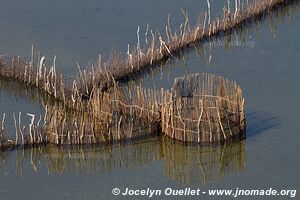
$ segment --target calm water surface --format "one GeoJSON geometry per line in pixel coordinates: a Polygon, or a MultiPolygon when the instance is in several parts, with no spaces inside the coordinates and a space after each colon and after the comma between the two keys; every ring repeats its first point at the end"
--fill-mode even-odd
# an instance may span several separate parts
{"type": "MultiPolygon", "coordinates": [[[[124,145],[93,147],[69,147],[63,148],[50,145],[42,148],[5,152],[0,155],[0,199],[118,199],[111,194],[111,188],[119,187],[163,189],[167,187],[180,188],[189,187],[205,189],[237,189],[300,189],[300,164],[298,151],[300,142],[298,118],[300,114],[299,103],[300,67],[300,7],[295,5],[289,9],[284,18],[280,17],[267,18],[263,23],[252,26],[241,33],[233,33],[230,44],[235,45],[237,41],[244,41],[243,45],[224,48],[223,43],[205,43],[203,48],[196,50],[192,49],[186,54],[185,59],[175,60],[161,70],[154,70],[154,77],[143,74],[137,82],[153,85],[153,79],[157,87],[171,88],[174,78],[195,72],[210,72],[238,82],[243,90],[246,101],[247,140],[234,144],[229,144],[219,147],[210,147],[186,146],[161,137],[124,145]]],[[[136,29],[138,25],[145,29],[146,23],[155,28],[163,27],[169,11],[175,24],[179,24],[182,19],[180,8],[185,8],[189,11],[191,20],[200,12],[205,10],[205,1],[139,1],[88,1],[38,1],[30,0],[25,3],[16,1],[1,2],[0,11],[0,54],[14,54],[29,57],[32,44],[51,60],[54,55],[58,55],[58,63],[62,71],[70,77],[74,76],[74,67],[77,60],[83,66],[93,63],[99,52],[108,53],[111,48],[125,50],[128,43],[132,44],[136,42],[136,29]]],[[[0,97],[0,113],[29,112],[38,114],[43,112],[41,105],[15,88],[14,92],[1,82],[0,97]]],[[[216,12],[221,10],[224,1],[217,1],[214,8],[216,12]]],[[[11,119],[7,126],[13,128],[11,119]]],[[[213,199],[202,195],[201,199],[213,199]]]]}

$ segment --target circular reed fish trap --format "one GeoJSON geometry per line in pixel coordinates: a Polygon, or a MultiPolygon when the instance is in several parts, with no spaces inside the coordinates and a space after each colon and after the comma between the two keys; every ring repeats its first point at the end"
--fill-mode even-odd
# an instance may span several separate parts
{"type": "Polygon", "coordinates": [[[162,132],[171,138],[185,142],[206,143],[222,143],[226,141],[239,140],[245,138],[245,131],[244,100],[241,89],[236,82],[228,80],[220,76],[204,73],[200,73],[182,77],[180,77],[175,79],[172,92],[164,95],[164,102],[161,107],[162,132]]]}
{"type": "MultiPolygon", "coordinates": [[[[45,114],[38,116],[29,113],[25,114],[30,118],[30,125],[24,125],[21,121],[21,112],[13,116],[16,131],[14,140],[2,139],[0,141],[0,150],[29,145],[30,146],[48,143],[61,144],[80,144],[103,143],[110,143],[130,141],[162,134],[174,139],[187,142],[215,144],[221,142],[244,139],[245,135],[244,101],[240,87],[233,81],[229,81],[220,76],[205,73],[201,74],[193,74],[188,76],[176,78],[173,87],[172,92],[166,91],[162,88],[160,92],[156,90],[142,88],[138,86],[121,86],[116,83],[109,91],[101,91],[101,89],[95,89],[89,98],[81,101],[74,101],[71,108],[65,105],[64,102],[54,101],[46,96],[42,95],[40,100],[45,109],[45,114]]],[[[4,135],[5,130],[4,126],[5,118],[5,112],[1,120],[0,139],[4,135]]],[[[10,86],[1,84],[4,87],[11,88],[10,86]]]]}

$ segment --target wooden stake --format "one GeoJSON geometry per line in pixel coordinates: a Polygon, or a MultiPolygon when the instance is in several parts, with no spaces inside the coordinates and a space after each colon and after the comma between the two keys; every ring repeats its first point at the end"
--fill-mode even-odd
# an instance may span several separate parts
{"type": "Polygon", "coordinates": [[[15,113],[13,113],[14,124],[15,128],[15,145],[18,145],[18,131],[17,124],[16,120],[15,113]]]}
{"type": "Polygon", "coordinates": [[[33,114],[31,114],[27,113],[28,116],[31,117],[31,121],[29,125],[29,129],[30,141],[31,145],[33,143],[32,128],[34,124],[35,115],[33,114]]]}
{"type": "Polygon", "coordinates": [[[202,115],[203,113],[203,103],[202,99],[200,100],[201,110],[200,115],[198,121],[197,128],[198,126],[198,143],[202,142],[201,141],[201,127],[200,127],[202,115]]]}

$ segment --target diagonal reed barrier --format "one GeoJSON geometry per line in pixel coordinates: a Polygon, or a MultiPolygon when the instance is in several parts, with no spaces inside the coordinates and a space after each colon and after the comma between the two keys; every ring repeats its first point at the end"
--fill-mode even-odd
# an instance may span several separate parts
{"type": "MultiPolygon", "coordinates": [[[[180,55],[181,51],[196,43],[203,42],[211,38],[214,38],[227,33],[231,33],[233,30],[242,28],[247,26],[251,23],[255,23],[268,15],[272,11],[297,2],[297,0],[261,0],[245,1],[236,0],[232,1],[228,0],[226,5],[223,9],[223,13],[214,19],[211,18],[211,11],[210,0],[207,0],[207,12],[204,13],[197,24],[191,28],[187,11],[182,10],[185,21],[176,30],[172,30],[170,23],[170,15],[168,18],[166,26],[164,31],[149,31],[149,26],[144,34],[145,36],[143,43],[139,26],[137,32],[137,43],[135,47],[130,48],[129,43],[127,50],[126,55],[122,56],[118,51],[112,51],[108,60],[104,60],[100,54],[97,62],[87,71],[81,72],[78,80],[79,90],[88,97],[94,87],[99,87],[105,90],[113,85],[115,81],[119,81],[130,78],[134,75],[164,63],[176,55],[180,55]],[[164,37],[161,33],[164,33],[164,37]]],[[[78,71],[81,71],[80,66],[78,71]]]]}
{"type": "Polygon", "coordinates": [[[178,30],[172,30],[170,23],[170,15],[167,21],[164,38],[159,31],[154,31],[147,29],[145,33],[145,43],[143,46],[139,27],[137,33],[137,45],[131,50],[129,46],[124,59],[116,50],[112,52],[108,60],[104,61],[100,54],[96,63],[88,70],[82,70],[78,64],[79,78],[73,81],[71,85],[67,85],[64,80],[63,75],[58,73],[55,66],[55,58],[52,66],[48,67],[45,64],[45,57],[37,56],[37,63],[35,60],[34,50],[32,47],[32,53],[31,60],[27,62],[17,57],[13,57],[9,59],[0,56],[0,76],[3,78],[8,78],[39,89],[39,90],[52,96],[59,101],[63,101],[65,105],[74,108],[74,104],[80,104],[83,98],[89,98],[96,87],[106,91],[117,82],[132,76],[146,69],[148,69],[177,55],[184,49],[193,44],[205,41],[207,39],[213,38],[236,29],[245,27],[252,22],[258,21],[266,16],[270,12],[298,2],[297,0],[257,0],[242,2],[238,0],[232,2],[228,0],[226,5],[223,9],[223,14],[215,19],[211,19],[211,11],[210,0],[207,0],[208,9],[196,25],[192,28],[190,27],[188,13],[182,10],[185,20],[178,30]]]}

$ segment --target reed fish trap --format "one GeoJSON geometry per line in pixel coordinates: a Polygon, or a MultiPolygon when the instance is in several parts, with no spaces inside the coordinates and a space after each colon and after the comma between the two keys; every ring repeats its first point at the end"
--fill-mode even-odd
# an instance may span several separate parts
{"type": "MultiPolygon", "coordinates": [[[[80,144],[124,142],[162,134],[180,141],[204,144],[206,143],[213,144],[222,143],[226,141],[245,139],[245,131],[244,100],[241,89],[234,81],[230,81],[222,77],[206,73],[197,73],[175,79],[171,92],[162,88],[159,93],[157,90],[143,88],[139,86],[120,86],[117,82],[113,87],[106,91],[99,89],[94,89],[89,98],[74,104],[65,104],[61,101],[51,98],[45,93],[38,98],[45,109],[45,116],[37,116],[27,113],[31,121],[29,125],[21,125],[21,113],[13,116],[16,131],[14,140],[4,139],[4,131],[5,114],[3,114],[0,133],[1,139],[1,150],[22,146],[29,146],[48,143],[59,144],[80,144]]],[[[29,88],[27,95],[40,91],[29,88]]],[[[9,89],[13,88],[6,85],[9,89]]]]}
{"type": "Polygon", "coordinates": [[[240,140],[245,138],[245,125],[244,100],[241,89],[236,82],[228,80],[220,76],[206,73],[198,73],[175,79],[172,92],[165,95],[161,110],[162,132],[174,139],[187,142],[208,143],[221,143],[232,140],[240,140]]]}

